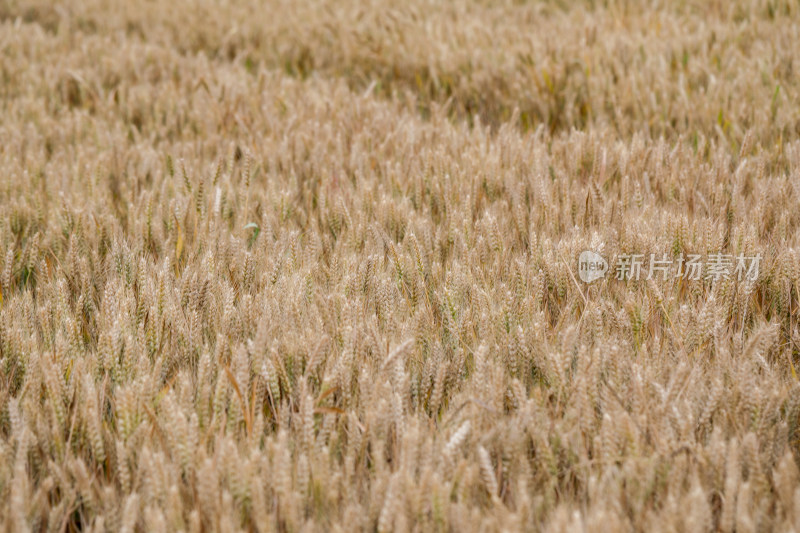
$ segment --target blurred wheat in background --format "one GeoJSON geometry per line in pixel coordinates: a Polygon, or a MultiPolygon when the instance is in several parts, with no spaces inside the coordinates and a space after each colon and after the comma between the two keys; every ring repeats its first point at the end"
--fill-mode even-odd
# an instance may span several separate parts
{"type": "Polygon", "coordinates": [[[800,300],[800,3],[792,0],[574,1],[294,1],[0,0],[0,528],[9,531],[689,531],[800,531],[800,300]],[[754,281],[662,279],[581,283],[574,275],[580,252],[761,255],[761,273],[754,281]]]}

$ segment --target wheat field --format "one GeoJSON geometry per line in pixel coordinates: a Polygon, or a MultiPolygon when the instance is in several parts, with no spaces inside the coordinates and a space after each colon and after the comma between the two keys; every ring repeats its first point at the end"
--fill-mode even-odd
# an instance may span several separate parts
{"type": "Polygon", "coordinates": [[[794,0],[550,1],[228,0],[0,0],[0,531],[123,531],[600,531],[800,531],[800,325],[800,3],[794,0]],[[759,276],[615,278],[615,259],[625,254],[714,255],[761,257],[759,276]],[[589,284],[579,278],[579,254],[586,249],[608,258],[610,274],[589,284]]]}

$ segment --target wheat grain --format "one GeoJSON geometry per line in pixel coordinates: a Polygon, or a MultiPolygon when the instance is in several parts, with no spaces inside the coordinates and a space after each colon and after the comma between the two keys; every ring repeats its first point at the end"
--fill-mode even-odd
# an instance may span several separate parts
{"type": "Polygon", "coordinates": [[[798,336],[800,112],[797,6],[786,0],[658,3],[602,2],[353,2],[187,2],[11,0],[0,6],[1,123],[0,179],[0,530],[238,531],[344,530],[800,530],[798,336]],[[616,279],[617,258],[633,252],[656,258],[716,254],[762,257],[756,279],[673,278],[616,279]],[[609,262],[604,279],[584,285],[574,267],[583,250],[597,251],[609,262]]]}

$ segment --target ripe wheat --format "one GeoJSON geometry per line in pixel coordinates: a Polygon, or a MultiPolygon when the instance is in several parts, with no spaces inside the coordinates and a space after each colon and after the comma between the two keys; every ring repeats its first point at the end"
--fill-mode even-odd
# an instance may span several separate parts
{"type": "Polygon", "coordinates": [[[297,2],[93,0],[56,4],[42,0],[7,0],[0,5],[0,527],[10,531],[512,531],[731,531],[800,530],[800,330],[797,319],[800,291],[800,97],[796,59],[800,55],[800,4],[786,0],[650,2],[482,2],[297,2]],[[585,284],[576,277],[576,259],[583,249],[618,254],[761,254],[761,272],[756,280],[612,279],[585,284]]]}

